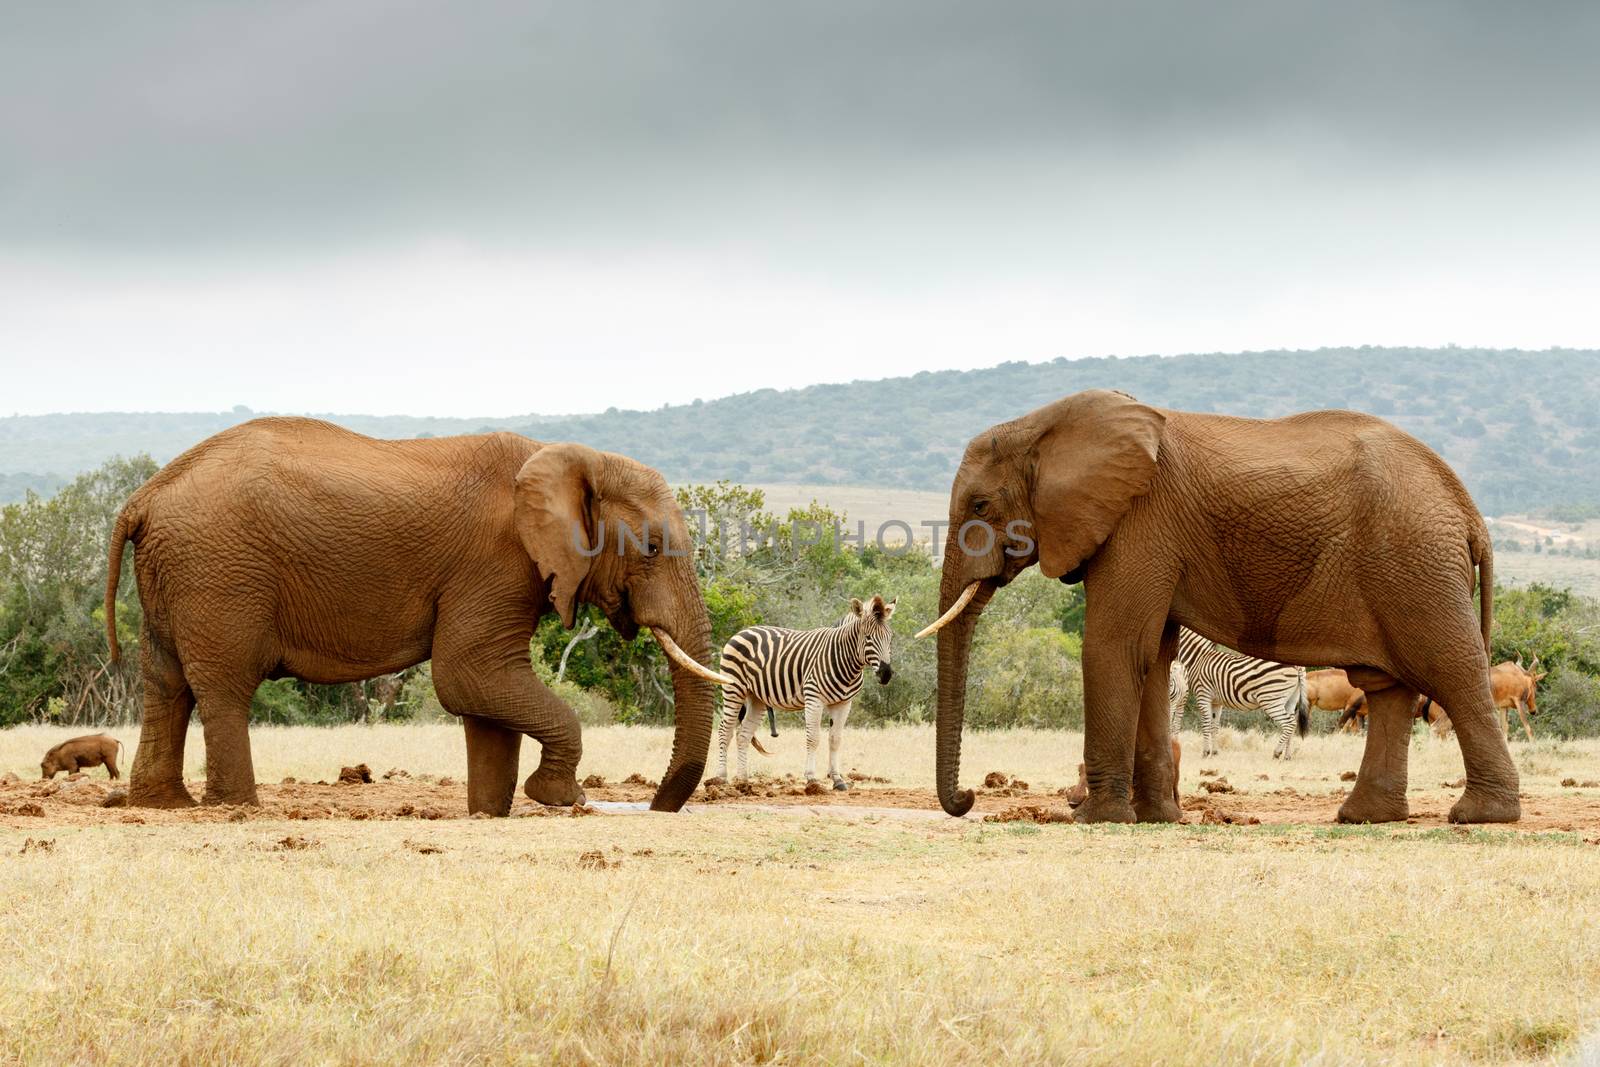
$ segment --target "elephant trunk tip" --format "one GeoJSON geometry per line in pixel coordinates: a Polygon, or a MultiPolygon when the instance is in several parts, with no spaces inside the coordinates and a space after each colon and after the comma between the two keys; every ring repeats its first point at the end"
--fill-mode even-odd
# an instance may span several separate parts
{"type": "Polygon", "coordinates": [[[672,812],[680,811],[699,784],[704,772],[704,761],[687,761],[663,779],[650,805],[650,810],[672,812]]]}
{"type": "Polygon", "coordinates": [[[975,794],[971,789],[957,792],[952,795],[941,794],[940,800],[943,808],[949,815],[957,818],[964,817],[973,807],[975,800],[975,794]]]}

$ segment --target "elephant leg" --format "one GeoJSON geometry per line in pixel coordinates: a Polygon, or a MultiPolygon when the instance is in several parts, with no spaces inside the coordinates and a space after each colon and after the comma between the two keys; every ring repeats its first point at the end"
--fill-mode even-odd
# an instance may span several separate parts
{"type": "Polygon", "coordinates": [[[1398,682],[1379,689],[1363,686],[1367,693],[1367,734],[1363,759],[1355,786],[1339,809],[1338,821],[1350,823],[1376,823],[1405,820],[1409,813],[1406,791],[1408,774],[1408,757],[1412,725],[1411,709],[1417,692],[1398,682]]]}
{"type": "Polygon", "coordinates": [[[848,790],[850,786],[839,770],[838,758],[845,726],[853,703],[847,700],[828,709],[831,717],[829,737],[829,773],[835,790],[848,790]]]}
{"type": "Polygon", "coordinates": [[[1163,630],[1157,653],[1144,678],[1135,743],[1132,803],[1138,822],[1179,822],[1182,816],[1181,808],[1174,799],[1176,792],[1170,729],[1169,670],[1177,649],[1178,631],[1176,624],[1168,623],[1163,630]]]}
{"type": "Polygon", "coordinates": [[[1449,709],[1447,722],[1455,734],[1462,754],[1467,784],[1462,796],[1450,810],[1449,820],[1456,823],[1510,822],[1520,819],[1519,778],[1493,706],[1485,670],[1481,676],[1447,680],[1438,686],[1436,701],[1449,709]]]}
{"type": "Polygon", "coordinates": [[[251,701],[258,681],[242,679],[209,679],[195,678],[192,683],[201,714],[206,753],[206,784],[202,802],[206,804],[259,805],[248,728],[251,701]]]}
{"type": "Polygon", "coordinates": [[[523,734],[490,720],[466,714],[462,719],[466,742],[468,773],[468,809],[471,814],[484,813],[494,816],[509,816],[516,785],[523,734]]]}
{"type": "MultiPolygon", "coordinates": [[[[575,713],[540,682],[532,670],[527,646],[532,631],[488,636],[476,631],[453,629],[443,622],[435,630],[433,670],[436,691],[443,706],[454,714],[482,718],[503,729],[527,735],[541,744],[540,763],[523,785],[526,796],[548,806],[568,806],[583,802],[584,794],[575,774],[582,755],[581,728],[575,713]]],[[[493,778],[482,792],[489,797],[498,784],[493,778]]],[[[475,792],[470,765],[468,794],[475,792]]]]}
{"type": "Polygon", "coordinates": [[[1160,626],[1164,620],[1158,620],[1144,648],[1125,640],[1125,633],[1106,639],[1100,626],[1086,625],[1084,652],[1085,718],[1084,758],[1089,794],[1075,812],[1075,822],[1135,822],[1138,816],[1132,802],[1140,724],[1144,716],[1143,679],[1158,651],[1160,626]]]}
{"type": "Polygon", "coordinates": [[[128,803],[133,807],[169,808],[193,807],[196,802],[183,783],[183,763],[186,735],[195,701],[176,656],[166,644],[146,629],[141,642],[141,663],[144,688],[142,722],[139,741],[130,775],[128,803]]]}

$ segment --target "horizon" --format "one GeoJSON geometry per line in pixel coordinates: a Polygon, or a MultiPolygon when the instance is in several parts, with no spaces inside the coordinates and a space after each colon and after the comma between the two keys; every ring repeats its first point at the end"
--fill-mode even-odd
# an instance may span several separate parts
{"type": "MultiPolygon", "coordinates": [[[[218,408],[179,407],[163,408],[64,409],[33,412],[18,411],[0,412],[0,419],[90,415],[184,415],[247,414],[251,416],[292,416],[316,418],[412,418],[421,420],[514,422],[520,419],[566,421],[603,415],[607,409],[569,412],[517,411],[503,414],[479,412],[458,415],[423,411],[334,410],[326,408],[264,409],[242,402],[218,408]]],[[[1008,365],[1040,366],[1063,362],[1158,360],[1178,360],[1187,358],[1277,355],[1287,358],[1345,351],[1413,349],[1441,354],[1475,351],[1533,354],[1560,353],[1587,353],[1600,355],[1600,347],[1553,345],[1535,349],[1522,347],[1448,344],[1439,346],[1413,346],[1362,344],[1290,349],[1122,354],[1106,354],[1038,360],[1004,360],[984,366],[943,368],[929,373],[960,374],[994,369],[1008,365]]],[[[644,414],[674,408],[727,401],[762,392],[802,392],[819,387],[864,385],[909,379],[921,372],[814,382],[782,387],[767,386],[646,407],[631,408],[613,405],[620,414],[644,414]]]]}

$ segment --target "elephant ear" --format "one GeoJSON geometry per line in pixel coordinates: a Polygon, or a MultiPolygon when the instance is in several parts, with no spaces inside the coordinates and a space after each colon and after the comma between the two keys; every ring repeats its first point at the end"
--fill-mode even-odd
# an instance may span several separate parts
{"type": "Polygon", "coordinates": [[[518,537],[543,577],[551,582],[550,600],[566,629],[574,627],[578,591],[597,553],[591,512],[598,452],[581,445],[561,443],[543,446],[522,465],[515,478],[514,523],[518,537]]]}
{"type": "Polygon", "coordinates": [[[1041,572],[1052,579],[1079,569],[1111,534],[1134,500],[1148,491],[1154,476],[1166,416],[1122,393],[1108,390],[1090,390],[1066,399],[1051,415],[1039,438],[1033,500],[1041,572]]]}

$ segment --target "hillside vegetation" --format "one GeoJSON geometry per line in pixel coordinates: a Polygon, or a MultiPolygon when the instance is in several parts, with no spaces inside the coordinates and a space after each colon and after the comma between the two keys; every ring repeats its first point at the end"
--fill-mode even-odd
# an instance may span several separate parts
{"type": "MultiPolygon", "coordinates": [[[[335,422],[378,436],[411,436],[509,428],[547,439],[575,440],[633,455],[678,482],[811,483],[946,490],[965,442],[978,430],[1070,392],[1093,387],[1119,388],[1155,405],[1263,417],[1332,406],[1365,410],[1388,418],[1439,450],[1460,471],[1485,513],[1600,507],[1600,466],[1591,461],[1600,448],[1600,352],[1568,350],[1402,349],[1364,348],[1062,360],[780,391],[763,390],[647,412],[610,409],[600,414],[566,418],[452,419],[331,415],[335,422]]],[[[252,415],[240,407],[229,413],[204,415],[62,415],[0,419],[0,474],[29,472],[50,488],[116,454],[148,453],[163,462],[202,437],[252,415]]]]}

